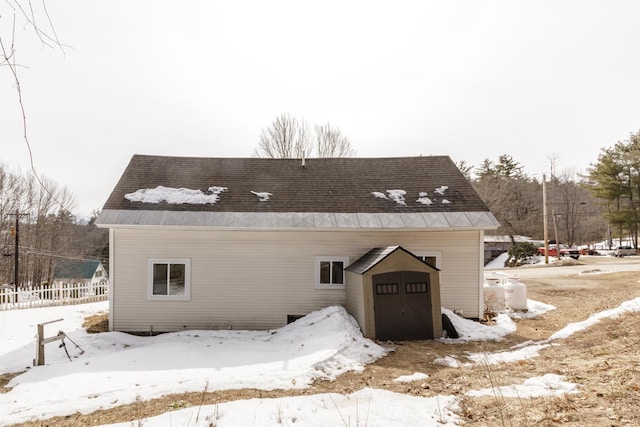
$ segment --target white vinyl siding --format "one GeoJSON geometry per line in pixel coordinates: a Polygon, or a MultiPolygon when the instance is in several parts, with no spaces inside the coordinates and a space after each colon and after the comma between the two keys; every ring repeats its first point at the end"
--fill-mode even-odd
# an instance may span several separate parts
{"type": "Polygon", "coordinates": [[[478,240],[480,231],[434,232],[399,231],[242,231],[141,229],[114,229],[112,235],[112,265],[113,329],[129,331],[170,331],[186,329],[268,329],[284,326],[288,315],[303,315],[330,305],[346,305],[346,289],[316,289],[315,271],[317,254],[328,254],[354,261],[374,247],[400,245],[412,252],[440,251],[442,265],[440,274],[442,305],[448,309],[463,310],[465,317],[479,317],[479,288],[482,283],[478,240]],[[147,297],[148,281],[148,259],[189,259],[191,263],[191,289],[189,301],[149,301],[147,297]]]}

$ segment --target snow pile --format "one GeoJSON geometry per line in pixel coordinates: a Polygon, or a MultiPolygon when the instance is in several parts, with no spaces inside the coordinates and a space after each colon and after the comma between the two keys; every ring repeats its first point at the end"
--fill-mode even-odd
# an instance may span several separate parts
{"type": "MultiPolygon", "coordinates": [[[[504,252],[498,256],[484,266],[484,270],[495,270],[506,269],[505,264],[509,256],[507,252],[504,252]]],[[[538,266],[540,265],[544,265],[544,256],[536,255],[525,261],[525,265],[534,265],[538,266]]],[[[550,262],[556,262],[558,258],[550,256],[549,259],[550,262]]]]}
{"type": "Polygon", "coordinates": [[[444,338],[440,339],[444,342],[456,343],[474,341],[501,341],[506,336],[510,334],[516,330],[516,326],[507,313],[500,313],[495,319],[496,325],[492,326],[487,325],[471,320],[459,316],[452,311],[442,307],[442,313],[447,315],[459,335],[457,339],[444,338]]]}
{"type": "Polygon", "coordinates": [[[532,358],[538,356],[541,350],[559,344],[553,341],[566,339],[575,333],[595,325],[607,318],[615,318],[627,313],[636,313],[640,312],[640,297],[629,301],[623,302],[619,307],[594,314],[584,321],[571,323],[545,340],[525,342],[512,347],[511,350],[491,353],[469,353],[467,356],[471,361],[477,364],[493,365],[503,363],[509,363],[532,358]]]}
{"type": "MultiPolygon", "coordinates": [[[[302,388],[319,378],[332,379],[348,370],[361,370],[364,364],[386,355],[387,350],[363,337],[352,317],[341,307],[330,307],[313,313],[283,328],[272,331],[192,331],[164,334],[153,337],[140,337],[116,332],[88,335],[82,331],[66,331],[85,352],[81,355],[68,344],[69,350],[74,357],[73,362],[60,355],[63,351],[52,346],[46,348],[48,366],[35,368],[15,378],[9,383],[10,391],[0,395],[0,407],[9,409],[0,424],[21,422],[34,418],[40,419],[79,411],[83,413],[133,402],[139,397],[150,399],[173,393],[194,391],[248,388],[273,389],[302,388]]],[[[4,366],[7,357],[1,357],[0,365],[4,366]]],[[[33,340],[28,347],[33,353],[33,340]]]]}
{"type": "Polygon", "coordinates": [[[485,265],[483,269],[488,270],[505,269],[505,263],[508,257],[508,252],[504,252],[498,256],[485,265]]]}
{"type": "Polygon", "coordinates": [[[273,194],[268,192],[257,192],[251,191],[251,193],[257,196],[261,202],[268,201],[273,194]]]}
{"type": "Polygon", "coordinates": [[[388,195],[391,200],[395,201],[398,205],[405,206],[406,204],[404,196],[406,195],[406,191],[399,189],[395,189],[397,190],[387,190],[388,195]]]}
{"type": "Polygon", "coordinates": [[[208,204],[216,204],[220,199],[220,193],[227,191],[226,187],[211,186],[206,191],[183,188],[175,188],[160,186],[152,189],[140,189],[132,193],[125,194],[125,199],[129,200],[133,202],[151,203],[155,204],[165,202],[171,204],[195,204],[199,205],[208,204]]]}
{"type": "MultiPolygon", "coordinates": [[[[86,334],[81,326],[83,317],[107,309],[107,302],[91,304],[0,312],[0,372],[13,372],[26,369],[34,355],[34,335],[36,324],[60,318],[65,320],[46,327],[46,337],[54,335],[58,329],[63,330],[84,350],[83,354],[68,341],[67,346],[74,361],[68,360],[63,350],[54,345],[46,345],[46,366],[33,368],[11,380],[7,393],[0,393],[0,405],[3,409],[0,426],[78,412],[86,413],[134,402],[137,398],[148,399],[179,392],[244,388],[303,388],[316,378],[332,379],[349,370],[361,370],[363,365],[384,356],[387,350],[362,336],[354,320],[341,307],[330,307],[310,314],[285,327],[271,331],[188,331],[149,337],[139,337],[121,333],[86,334]]],[[[349,395],[327,394],[271,399],[240,400],[217,405],[188,408],[140,421],[146,426],[185,425],[196,426],[266,425],[366,425],[370,426],[403,425],[455,425],[461,420],[452,412],[458,401],[451,396],[420,397],[366,388],[349,395]]],[[[489,353],[468,353],[465,361],[448,355],[435,362],[450,367],[478,364],[491,365],[536,357],[542,349],[555,345],[575,332],[594,325],[602,319],[640,311],[640,297],[595,315],[585,321],[571,324],[544,341],[523,343],[505,351],[489,353]]],[[[533,397],[577,392],[577,386],[554,375],[526,379],[523,384],[468,391],[469,396],[495,395],[520,397],[533,397]]],[[[499,339],[515,330],[515,325],[506,312],[497,317],[495,326],[489,326],[461,318],[448,310],[444,310],[463,338],[442,340],[448,343],[499,339]]],[[[396,378],[397,382],[427,380],[426,374],[418,372],[396,378]]],[[[528,300],[529,309],[535,311],[548,310],[550,306],[528,300]]]]}
{"type": "Polygon", "coordinates": [[[444,195],[446,190],[448,189],[448,186],[444,186],[444,185],[439,187],[434,190],[436,194],[440,195],[444,195]]]}
{"type": "Polygon", "coordinates": [[[468,353],[467,358],[473,363],[477,365],[495,365],[505,363],[511,363],[538,357],[540,351],[551,346],[550,342],[544,341],[535,342],[530,341],[514,346],[513,346],[511,350],[494,352],[492,353],[485,352],[473,353],[468,353]]]}
{"type": "MultiPolygon", "coordinates": [[[[87,333],[81,327],[85,317],[102,312],[106,312],[108,308],[108,301],[70,306],[36,308],[18,310],[0,311],[0,370],[0,374],[22,371],[32,366],[32,362],[35,356],[37,324],[60,319],[64,320],[49,324],[44,327],[45,337],[55,336],[61,330],[69,334],[74,341],[87,333]]],[[[46,362],[50,363],[63,362],[68,360],[63,350],[57,348],[57,343],[47,345],[45,350],[46,362]]],[[[70,353],[74,345],[69,345],[70,353]]]]}
{"type": "Polygon", "coordinates": [[[447,367],[456,368],[460,367],[462,364],[456,357],[452,356],[447,356],[443,357],[434,359],[434,363],[437,364],[442,365],[447,367]]]}
{"type": "MultiPolygon", "coordinates": [[[[460,426],[460,418],[451,411],[457,408],[457,402],[455,396],[417,397],[376,389],[365,388],[352,394],[344,395],[334,393],[272,399],[256,399],[235,401],[200,407],[193,407],[142,420],[145,427],[185,426],[194,427],[208,427],[212,425],[219,427],[230,427],[250,425],[269,427],[294,426],[298,425],[313,427],[338,426],[351,426],[386,427],[391,425],[402,426],[428,426],[449,427],[460,426]]],[[[112,425],[110,427],[131,427],[131,421],[112,425]]]]}
{"type": "Polygon", "coordinates": [[[633,300],[627,301],[620,305],[620,306],[610,310],[606,310],[592,315],[587,319],[583,321],[570,324],[553,334],[548,340],[565,339],[577,332],[592,326],[607,318],[616,318],[624,314],[629,313],[640,312],[640,297],[633,300]]]}
{"type": "Polygon", "coordinates": [[[421,192],[419,193],[419,197],[416,201],[419,203],[426,205],[432,205],[433,203],[433,201],[428,197],[428,193],[426,192],[421,192]]]}
{"type": "Polygon", "coordinates": [[[577,384],[563,381],[564,377],[556,374],[545,374],[544,376],[530,378],[524,381],[523,385],[517,385],[503,386],[495,388],[489,388],[469,391],[467,395],[472,397],[489,396],[495,396],[519,398],[533,398],[547,396],[562,396],[566,394],[571,394],[578,393],[577,384]]]}
{"type": "Polygon", "coordinates": [[[380,192],[375,191],[371,193],[374,197],[393,201],[402,206],[406,206],[406,204],[404,196],[406,195],[406,191],[398,189],[394,190],[386,190],[387,194],[380,192]]]}
{"type": "Polygon", "coordinates": [[[417,372],[411,375],[405,375],[398,377],[394,379],[394,382],[399,382],[404,383],[409,382],[426,379],[427,379],[429,375],[422,373],[417,372]]]}
{"type": "MultiPolygon", "coordinates": [[[[386,190],[386,194],[382,192],[375,191],[371,193],[374,197],[393,201],[402,206],[406,206],[406,201],[405,199],[406,191],[399,189],[393,190],[386,190]]],[[[419,192],[416,202],[428,206],[433,204],[435,201],[428,197],[428,192],[419,192]]],[[[447,186],[442,186],[435,189],[435,193],[442,196],[448,188],[447,186]]],[[[446,199],[442,199],[441,202],[443,204],[450,204],[451,202],[446,199]]]]}
{"type": "Polygon", "coordinates": [[[527,299],[527,312],[513,311],[509,312],[509,316],[514,319],[525,319],[536,318],[549,311],[555,310],[557,308],[555,306],[541,302],[529,299],[527,299]]]}

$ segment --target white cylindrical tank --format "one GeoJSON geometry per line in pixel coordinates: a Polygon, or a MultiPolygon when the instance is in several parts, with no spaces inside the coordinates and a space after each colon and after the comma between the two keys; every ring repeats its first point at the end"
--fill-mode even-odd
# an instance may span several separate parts
{"type": "Polygon", "coordinates": [[[487,279],[483,287],[484,298],[485,312],[490,312],[497,313],[505,309],[505,291],[503,286],[499,284],[498,280],[493,281],[489,279],[487,279]]]}
{"type": "Polygon", "coordinates": [[[505,302],[506,306],[514,310],[523,311],[527,311],[527,303],[526,286],[517,279],[519,278],[509,278],[508,282],[503,285],[504,289],[505,297],[505,302]]]}

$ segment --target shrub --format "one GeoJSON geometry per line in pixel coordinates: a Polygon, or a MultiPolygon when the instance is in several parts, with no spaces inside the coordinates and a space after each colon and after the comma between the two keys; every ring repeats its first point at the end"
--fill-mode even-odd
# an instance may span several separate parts
{"type": "Polygon", "coordinates": [[[520,243],[517,243],[508,249],[508,257],[505,262],[505,266],[509,267],[513,267],[522,265],[529,259],[537,254],[538,248],[535,244],[528,242],[524,242],[520,243]]]}

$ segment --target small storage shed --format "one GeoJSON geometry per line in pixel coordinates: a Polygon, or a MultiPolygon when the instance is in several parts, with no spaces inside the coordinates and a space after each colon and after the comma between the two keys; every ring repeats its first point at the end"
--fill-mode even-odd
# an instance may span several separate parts
{"type": "Polygon", "coordinates": [[[400,246],[392,246],[381,248],[374,248],[346,268],[346,308],[356,319],[365,336],[385,340],[414,340],[438,338],[442,336],[442,326],[439,275],[439,270],[400,246]]]}

